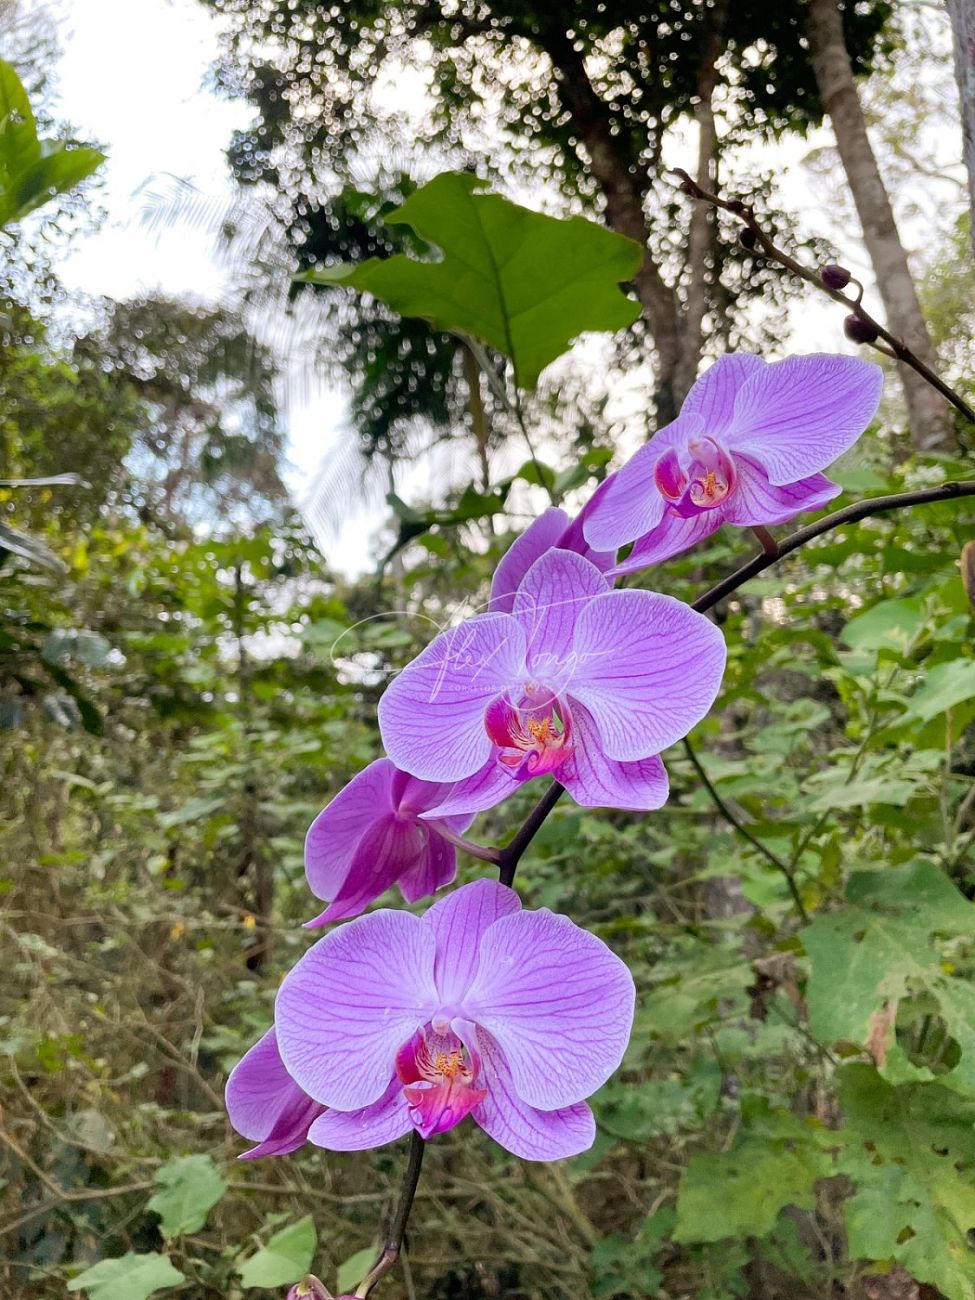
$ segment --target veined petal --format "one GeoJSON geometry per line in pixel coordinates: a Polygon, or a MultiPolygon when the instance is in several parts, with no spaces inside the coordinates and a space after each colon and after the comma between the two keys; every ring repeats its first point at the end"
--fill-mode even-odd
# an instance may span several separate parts
{"type": "Polygon", "coordinates": [[[599,500],[593,502],[583,522],[584,536],[591,547],[601,551],[615,550],[650,531],[661,520],[666,504],[654,483],[654,467],[661,454],[686,443],[687,439],[708,432],[698,414],[682,414],[674,422],[660,430],[651,441],[639,449],[603,486],[599,500]]]}
{"type": "Polygon", "coordinates": [[[816,474],[785,485],[772,485],[762,467],[738,455],[736,459],[737,477],[736,490],[726,505],[725,516],[727,523],[749,527],[784,523],[805,511],[817,510],[841,493],[842,488],[821,474],[816,474]]]}
{"type": "Polygon", "coordinates": [[[280,1054],[290,1075],[316,1100],[341,1110],[354,1110],[375,1102],[387,1087],[398,1047],[429,1019],[438,1002],[434,978],[435,940],[431,928],[416,916],[384,909],[361,917],[329,932],[303,956],[282,983],[274,1008],[280,1054]]]}
{"type": "Polygon", "coordinates": [[[656,810],[666,802],[669,791],[668,777],[663,763],[658,756],[627,762],[607,758],[602,751],[599,734],[588,711],[576,702],[573,711],[575,751],[559,771],[558,777],[576,803],[585,807],[609,807],[637,811],[656,810]]]}
{"type": "Polygon", "coordinates": [[[365,825],[360,840],[344,881],[327,909],[306,924],[309,928],[356,916],[394,884],[424,860],[427,854],[429,831],[412,818],[400,818],[390,811],[365,825]]]}
{"type": "Polygon", "coordinates": [[[766,369],[764,358],[748,353],[729,353],[722,356],[699,377],[691,388],[681,408],[681,416],[698,415],[703,423],[703,432],[709,436],[720,438],[732,424],[737,394],[746,382],[766,369]]]}
{"type": "Polygon", "coordinates": [[[341,889],[364,831],[371,822],[392,809],[391,788],[396,770],[388,758],[381,758],[371,763],[342,789],[315,819],[308,831],[305,843],[305,861],[306,877],[312,893],[320,899],[334,899],[341,889]]]}
{"type": "Polygon", "coordinates": [[[602,941],[567,918],[543,909],[503,916],[487,928],[480,941],[480,958],[475,978],[463,1000],[463,1015],[494,1036],[509,1066],[514,1090],[523,1102],[543,1110],[555,1110],[583,1100],[600,1087],[620,1064],[632,1026],[635,992],[629,969],[602,941]]]}
{"type": "MultiPolygon", "coordinates": [[[[405,901],[411,904],[424,897],[431,895],[454,880],[456,874],[456,851],[453,845],[438,835],[436,823],[431,823],[429,836],[424,850],[416,864],[399,878],[398,885],[405,901]]],[[[465,818],[459,819],[469,823],[470,818],[465,818]]]]}
{"type": "Polygon", "coordinates": [[[503,1148],[523,1160],[548,1161],[574,1156],[590,1148],[595,1138],[595,1123],[589,1107],[583,1102],[552,1110],[538,1110],[522,1100],[515,1089],[510,1070],[496,1041],[484,1029],[478,1029],[477,1036],[482,1068],[480,1077],[487,1094],[472,1112],[473,1120],[503,1148]]]}
{"type": "Polygon", "coordinates": [[[636,572],[663,561],[688,549],[716,531],[725,520],[727,504],[691,517],[681,517],[669,509],[655,528],[637,541],[626,559],[617,564],[608,576],[614,577],[636,572]]]}
{"type": "Polygon", "coordinates": [[[479,946],[484,934],[501,917],[516,914],[521,910],[521,903],[514,890],[495,881],[485,878],[461,887],[436,903],[424,914],[424,923],[431,926],[436,938],[436,957],[435,976],[442,1006],[448,1009],[460,1004],[477,970],[479,946]]]}
{"type": "Polygon", "coordinates": [[[570,698],[583,704],[593,718],[606,756],[628,762],[657,754],[688,733],[709,710],[720,688],[727,653],[720,629],[677,599],[651,592],[628,590],[611,592],[590,601],[580,614],[574,646],[578,665],[569,690],[570,698]]]}
{"type": "Polygon", "coordinates": [[[361,1109],[345,1112],[329,1109],[312,1124],[307,1139],[317,1146],[336,1151],[362,1150],[382,1146],[403,1136],[412,1129],[408,1106],[403,1095],[401,1082],[394,1076],[382,1096],[370,1105],[361,1109]]]}
{"type": "Polygon", "coordinates": [[[511,613],[518,586],[534,562],[547,551],[558,545],[570,523],[569,518],[565,511],[555,507],[549,507],[512,543],[498,565],[492,581],[489,611],[511,613]]]}
{"type": "Polygon", "coordinates": [[[545,552],[528,570],[516,593],[512,613],[524,630],[527,643],[526,661],[529,673],[557,693],[572,668],[571,652],[575,625],[583,606],[594,596],[607,592],[610,588],[600,569],[580,555],[562,549],[545,552]]]}
{"type": "Polygon", "coordinates": [[[228,1114],[233,1127],[243,1136],[260,1144],[241,1158],[254,1158],[266,1155],[287,1154],[305,1144],[310,1123],[321,1113],[322,1107],[303,1091],[287,1072],[279,1053],[273,1025],[232,1070],[227,1082],[225,1095],[228,1114]]]}
{"type": "Polygon", "coordinates": [[[508,614],[485,614],[445,631],[392,681],[378,704],[379,722],[385,748],[398,767],[425,780],[443,782],[464,779],[482,767],[491,753],[491,743],[483,727],[483,713],[489,701],[523,679],[526,643],[521,625],[508,614]]]}
{"type": "Polygon", "coordinates": [[[474,774],[448,787],[442,802],[422,815],[422,820],[451,817],[462,812],[472,814],[495,806],[517,791],[519,784],[498,761],[496,748],[492,747],[491,754],[486,763],[474,774]]]}
{"type": "Polygon", "coordinates": [[[774,363],[752,376],[738,393],[733,421],[724,440],[728,449],[755,461],[764,468],[772,485],[794,483],[825,468],[858,440],[875,413],[882,393],[883,373],[879,365],[854,357],[813,353],[774,363]]]}

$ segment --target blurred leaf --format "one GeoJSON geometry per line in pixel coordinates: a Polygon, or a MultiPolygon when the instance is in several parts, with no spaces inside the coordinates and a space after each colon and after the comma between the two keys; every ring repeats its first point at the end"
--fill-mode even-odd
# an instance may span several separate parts
{"type": "Polygon", "coordinates": [[[368,1247],[357,1252],[343,1262],[338,1268],[336,1282],[337,1290],[340,1294],[350,1292],[355,1288],[364,1277],[377,1258],[378,1250],[374,1247],[368,1247]]]}
{"type": "Polygon", "coordinates": [[[156,1172],[155,1181],[160,1188],[148,1201],[147,1208],[160,1216],[160,1230],[166,1239],[197,1231],[204,1226],[209,1212],[222,1197],[227,1189],[226,1181],[208,1155],[189,1155],[172,1158],[156,1172]]]}
{"type": "Polygon", "coordinates": [[[266,1246],[244,1262],[239,1271],[242,1285],[246,1288],[264,1287],[269,1288],[286,1285],[298,1281],[310,1270],[317,1240],[313,1217],[309,1215],[296,1223],[279,1231],[271,1237],[266,1246]]]}
{"type": "Polygon", "coordinates": [[[618,286],[637,271],[642,255],[639,245],[595,223],[576,216],[562,221],[527,209],[497,195],[482,193],[484,182],[468,173],[444,173],[419,189],[386,219],[388,223],[405,223],[444,253],[441,261],[421,262],[402,254],[382,260],[373,257],[357,266],[337,266],[297,277],[310,283],[342,285],[373,294],[402,315],[423,317],[437,328],[472,336],[511,357],[518,385],[533,388],[542,369],[565,351],[577,336],[589,330],[619,330],[631,324],[640,315],[639,303],[626,297],[618,286]]]}
{"type": "Polygon", "coordinates": [[[185,1280],[183,1273],[176,1269],[167,1257],[157,1254],[137,1254],[131,1252],[119,1258],[103,1260],[68,1282],[66,1289],[70,1292],[85,1289],[90,1300],[143,1300],[162,1288],[178,1286],[185,1280]]]}
{"type": "Polygon", "coordinates": [[[926,721],[975,696],[975,659],[965,658],[935,665],[927,671],[923,682],[907,704],[906,713],[911,716],[926,721]]]}

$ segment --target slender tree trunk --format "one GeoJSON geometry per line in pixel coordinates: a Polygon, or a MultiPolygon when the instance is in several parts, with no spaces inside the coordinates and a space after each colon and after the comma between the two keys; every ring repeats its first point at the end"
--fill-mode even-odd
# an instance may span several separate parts
{"type": "MultiPolygon", "coordinates": [[[[839,0],[806,0],[806,29],[813,71],[837,140],[838,150],[855,203],[885,309],[888,327],[928,365],[935,365],[934,353],[887,193],[869,139],[846,44],[839,0]]],[[[920,450],[956,450],[949,410],[941,397],[914,371],[901,364],[899,372],[905,395],[913,444],[920,450]]]]}
{"type": "Polygon", "coordinates": [[[958,85],[963,136],[964,158],[968,174],[969,192],[970,232],[973,254],[975,254],[975,0],[947,0],[947,8],[950,16],[953,34],[954,60],[955,72],[958,85]]]}

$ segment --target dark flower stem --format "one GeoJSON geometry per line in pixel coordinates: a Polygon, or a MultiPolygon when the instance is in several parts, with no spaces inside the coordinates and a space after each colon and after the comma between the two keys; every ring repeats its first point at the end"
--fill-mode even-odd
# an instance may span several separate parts
{"type": "Polygon", "coordinates": [[[378,1282],[396,1265],[399,1260],[409,1218],[421,1171],[426,1142],[414,1129],[411,1133],[409,1156],[400,1197],[379,1259],[353,1293],[362,1300],[367,1297],[378,1282]]]}
{"type": "Polygon", "coordinates": [[[498,859],[500,883],[512,887],[518,864],[528,846],[564,791],[564,787],[556,781],[547,789],[512,840],[499,853],[498,859]]]}
{"type": "Polygon", "coordinates": [[[861,303],[862,287],[853,296],[824,284],[820,271],[806,266],[775,245],[762,229],[752,206],[739,200],[728,200],[701,187],[684,169],[674,168],[672,173],[681,178],[679,188],[693,198],[729,213],[744,225],[754,236],[756,250],[845,306],[875,337],[885,341],[886,347],[873,343],[877,349],[914,369],[971,423],[975,425],[975,410],[899,339],[868,313],[861,303]]]}
{"type": "Polygon", "coordinates": [[[482,845],[467,839],[463,836],[452,831],[442,823],[436,822],[434,826],[438,835],[472,857],[494,864],[500,864],[502,851],[496,848],[482,845]]]}

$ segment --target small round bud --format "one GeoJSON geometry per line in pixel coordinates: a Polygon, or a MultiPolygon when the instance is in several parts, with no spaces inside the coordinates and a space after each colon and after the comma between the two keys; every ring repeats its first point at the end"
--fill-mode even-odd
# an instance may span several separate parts
{"type": "Polygon", "coordinates": [[[852,278],[849,270],[837,264],[828,264],[822,268],[820,275],[823,285],[832,290],[841,290],[847,286],[852,278]]]}
{"type": "Polygon", "coordinates": [[[745,203],[738,199],[732,199],[727,202],[727,210],[737,215],[744,215],[747,211],[747,207],[745,203]]]}
{"type": "Polygon", "coordinates": [[[755,231],[747,227],[740,231],[739,236],[739,242],[741,246],[748,250],[755,249],[757,242],[757,237],[755,231]]]}
{"type": "Polygon", "coordinates": [[[876,327],[856,314],[849,314],[844,321],[844,331],[847,337],[856,343],[868,344],[877,340],[878,334],[876,327]]]}

